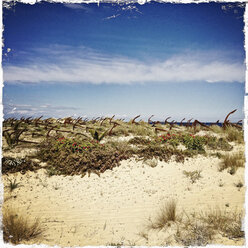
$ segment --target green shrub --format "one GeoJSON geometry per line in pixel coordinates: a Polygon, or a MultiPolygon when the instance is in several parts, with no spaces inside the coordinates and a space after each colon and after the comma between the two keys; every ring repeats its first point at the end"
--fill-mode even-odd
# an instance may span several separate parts
{"type": "Polygon", "coordinates": [[[108,169],[112,169],[116,166],[118,166],[121,160],[126,159],[132,156],[132,151],[124,148],[120,149],[111,143],[112,144],[100,144],[97,142],[91,142],[87,147],[80,145],[82,149],[78,149],[80,143],[75,144],[72,140],[66,139],[61,139],[66,141],[60,145],[60,140],[50,138],[52,139],[48,139],[41,144],[37,156],[43,161],[48,162],[51,173],[48,170],[48,173],[56,174],[71,175],[84,175],[88,172],[89,173],[93,172],[99,175],[108,169]]]}
{"type": "Polygon", "coordinates": [[[189,135],[185,135],[183,138],[183,142],[185,146],[188,150],[191,150],[204,151],[204,141],[205,143],[204,137],[198,136],[189,135]]]}

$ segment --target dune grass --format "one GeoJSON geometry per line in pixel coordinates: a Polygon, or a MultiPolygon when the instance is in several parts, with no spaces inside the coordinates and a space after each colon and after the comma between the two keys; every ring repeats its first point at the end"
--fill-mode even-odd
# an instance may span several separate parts
{"type": "Polygon", "coordinates": [[[183,222],[180,227],[178,225],[177,231],[175,235],[175,240],[180,244],[184,246],[205,246],[211,243],[213,239],[214,233],[215,232],[211,229],[205,224],[197,220],[193,219],[183,222]]]}
{"type": "Polygon", "coordinates": [[[239,167],[244,167],[245,161],[245,159],[244,154],[240,153],[236,153],[232,155],[229,154],[225,155],[222,157],[222,161],[219,166],[219,170],[222,171],[226,169],[228,169],[228,172],[231,174],[235,174],[235,173],[239,167]]]}
{"type": "Polygon", "coordinates": [[[167,231],[174,233],[173,238],[177,244],[185,246],[205,246],[209,244],[213,244],[215,241],[215,236],[218,234],[229,239],[235,239],[244,238],[244,231],[242,231],[242,225],[243,211],[236,211],[232,212],[221,209],[217,207],[209,210],[203,211],[199,213],[193,213],[195,212],[189,214],[185,211],[181,214],[178,213],[177,208],[177,204],[175,200],[171,200],[163,205],[159,212],[154,220],[149,219],[149,226],[148,224],[145,230],[138,235],[143,237],[147,240],[149,240],[149,234],[151,230],[157,230],[159,231],[166,227],[166,233],[168,228],[172,228],[167,231]]]}
{"type": "Polygon", "coordinates": [[[183,219],[179,224],[176,232],[174,236],[177,242],[184,246],[205,246],[214,243],[214,239],[216,234],[220,234],[220,235],[229,239],[235,239],[244,237],[244,233],[242,230],[242,212],[229,212],[216,208],[214,209],[196,214],[195,213],[190,216],[186,214],[186,218],[183,219]]]}
{"type": "Polygon", "coordinates": [[[173,199],[164,204],[160,209],[153,223],[150,219],[149,225],[146,227],[149,229],[162,229],[167,226],[170,225],[171,222],[176,222],[179,218],[176,212],[177,202],[173,199]]]}
{"type": "Polygon", "coordinates": [[[239,143],[239,144],[244,142],[244,140],[243,131],[236,129],[238,128],[232,127],[227,127],[225,131],[225,133],[226,137],[229,142],[235,142],[239,143]]]}
{"type": "Polygon", "coordinates": [[[14,244],[18,244],[22,242],[23,241],[27,241],[33,239],[38,238],[42,235],[43,231],[39,219],[35,219],[34,221],[31,220],[27,217],[20,215],[14,210],[5,208],[3,211],[3,217],[2,221],[3,227],[3,237],[5,242],[9,242],[14,244]]]}
{"type": "Polygon", "coordinates": [[[216,231],[218,231],[224,236],[230,239],[243,237],[245,233],[241,230],[242,226],[242,212],[238,213],[239,212],[229,212],[217,208],[217,209],[210,210],[209,212],[203,213],[200,215],[200,219],[210,228],[211,228],[216,231]]]}
{"type": "Polygon", "coordinates": [[[244,139],[243,130],[240,130],[235,127],[229,126],[225,129],[222,128],[222,127],[215,125],[211,126],[211,128],[214,132],[223,136],[226,137],[227,141],[231,142],[244,143],[244,139]]]}

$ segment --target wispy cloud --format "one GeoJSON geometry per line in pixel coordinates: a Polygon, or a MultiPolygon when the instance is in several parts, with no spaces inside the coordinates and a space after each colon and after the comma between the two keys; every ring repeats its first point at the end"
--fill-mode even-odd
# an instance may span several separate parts
{"type": "Polygon", "coordinates": [[[111,19],[116,18],[121,15],[119,14],[115,14],[117,15],[113,15],[105,18],[102,20],[107,20],[111,19]]]}
{"type": "Polygon", "coordinates": [[[143,61],[128,57],[114,56],[99,53],[93,50],[83,47],[74,48],[66,46],[52,46],[47,48],[39,48],[35,49],[35,56],[31,56],[34,51],[26,54],[26,58],[27,63],[20,65],[7,64],[3,66],[4,77],[4,81],[8,83],[40,83],[44,82],[77,83],[86,83],[99,84],[103,83],[112,84],[125,84],[154,82],[169,83],[196,81],[203,81],[211,83],[224,82],[238,82],[243,83],[245,80],[245,66],[242,61],[232,60],[219,52],[198,52],[194,51],[175,55],[163,60],[157,60],[143,61]]]}
{"type": "Polygon", "coordinates": [[[107,20],[111,19],[116,18],[124,14],[128,16],[128,18],[137,18],[136,14],[142,14],[142,13],[138,8],[137,6],[130,2],[122,3],[117,3],[119,4],[115,6],[114,11],[116,13],[112,15],[105,18],[103,18],[103,20],[107,20]]]}
{"type": "Polygon", "coordinates": [[[71,9],[80,10],[84,10],[88,12],[92,10],[90,7],[85,6],[85,4],[70,3],[67,3],[63,4],[64,6],[71,9]]]}
{"type": "Polygon", "coordinates": [[[26,117],[30,116],[35,117],[41,116],[48,117],[54,116],[52,117],[62,117],[74,115],[77,116],[80,112],[80,108],[64,106],[54,106],[50,104],[36,105],[38,106],[22,104],[5,103],[4,106],[4,116],[5,118],[12,117],[20,117],[24,116],[26,117]]]}

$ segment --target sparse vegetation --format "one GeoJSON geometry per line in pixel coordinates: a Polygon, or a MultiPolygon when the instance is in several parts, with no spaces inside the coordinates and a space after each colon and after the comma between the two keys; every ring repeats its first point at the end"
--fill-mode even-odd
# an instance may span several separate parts
{"type": "Polygon", "coordinates": [[[225,132],[227,140],[231,142],[233,141],[239,143],[243,143],[244,141],[243,131],[236,129],[238,128],[233,127],[230,127],[230,126],[226,128],[225,132]]]}
{"type": "Polygon", "coordinates": [[[178,226],[178,229],[175,235],[175,240],[180,244],[184,246],[205,246],[211,243],[212,240],[215,233],[213,229],[210,228],[205,224],[195,219],[188,220],[187,221],[182,223],[180,229],[178,226]]]}
{"type": "Polygon", "coordinates": [[[237,170],[240,167],[244,167],[244,166],[245,161],[244,154],[240,153],[236,153],[232,155],[230,155],[228,154],[223,156],[222,161],[219,166],[219,170],[222,171],[226,169],[229,169],[228,172],[233,175],[237,170]]]}
{"type": "Polygon", "coordinates": [[[229,239],[243,237],[245,233],[241,230],[242,220],[242,213],[232,212],[232,213],[224,211],[219,209],[216,209],[200,215],[200,219],[205,223],[207,224],[208,228],[221,232],[222,235],[229,238],[229,239]]]}
{"type": "Polygon", "coordinates": [[[194,183],[201,178],[201,171],[199,170],[189,171],[185,171],[184,169],[183,174],[190,179],[192,184],[194,183]]]}
{"type": "Polygon", "coordinates": [[[139,233],[139,235],[147,240],[149,239],[149,231],[158,229],[160,230],[164,228],[164,227],[168,228],[172,227],[169,232],[174,232],[174,238],[177,243],[184,246],[205,246],[214,242],[215,235],[219,234],[230,239],[243,238],[245,233],[242,230],[242,219],[243,215],[242,212],[228,212],[217,208],[213,210],[206,211],[199,213],[192,213],[189,215],[185,212],[179,218],[176,212],[176,207],[175,202],[171,205],[167,205],[161,209],[156,219],[153,221],[149,218],[149,224],[146,228],[147,232],[144,231],[139,233]],[[171,225],[172,221],[175,225],[171,225]],[[177,227],[175,231],[175,226],[177,227]]]}
{"type": "Polygon", "coordinates": [[[244,186],[243,182],[239,181],[239,182],[234,184],[239,190],[244,186]]]}
{"type": "Polygon", "coordinates": [[[2,221],[3,227],[3,237],[5,242],[9,242],[14,244],[18,244],[22,242],[22,241],[26,241],[37,238],[41,236],[43,232],[39,219],[35,219],[33,222],[30,218],[24,216],[17,213],[13,210],[7,209],[5,208],[3,211],[3,217],[2,221]]]}

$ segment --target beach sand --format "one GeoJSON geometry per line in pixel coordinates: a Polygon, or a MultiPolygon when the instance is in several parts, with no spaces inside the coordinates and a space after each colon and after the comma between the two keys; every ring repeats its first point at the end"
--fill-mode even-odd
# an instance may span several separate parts
{"type": "MultiPolygon", "coordinates": [[[[239,168],[235,174],[231,176],[226,170],[219,172],[218,167],[221,160],[216,157],[198,155],[195,157],[186,159],[184,163],[178,163],[173,160],[167,163],[158,161],[157,166],[153,168],[142,161],[137,161],[133,158],[122,161],[119,167],[106,171],[99,177],[95,174],[81,178],[80,176],[55,176],[48,177],[45,169],[40,169],[36,172],[26,172],[23,176],[20,172],[1,176],[4,184],[4,207],[17,209],[20,213],[25,214],[33,218],[40,218],[44,231],[43,236],[38,239],[21,243],[32,244],[43,244],[65,246],[108,245],[144,245],[151,246],[178,245],[172,237],[177,227],[173,226],[160,230],[147,230],[146,228],[149,218],[154,219],[164,203],[173,198],[177,203],[177,211],[179,215],[185,213],[189,214],[202,212],[218,208],[224,211],[231,212],[244,210],[245,192],[245,187],[238,188],[234,185],[240,181],[244,183],[244,168],[239,168]],[[194,184],[183,172],[195,170],[200,170],[201,176],[194,184]],[[15,179],[22,185],[11,192],[7,187],[8,179],[15,179]]],[[[230,239],[216,234],[213,243],[229,245],[244,245],[244,238],[230,239]]],[[[12,152],[18,157],[24,157],[29,150],[23,149],[17,153],[9,151],[4,154],[13,156],[12,152]]],[[[244,150],[244,144],[236,145],[230,153],[244,150]]]]}

